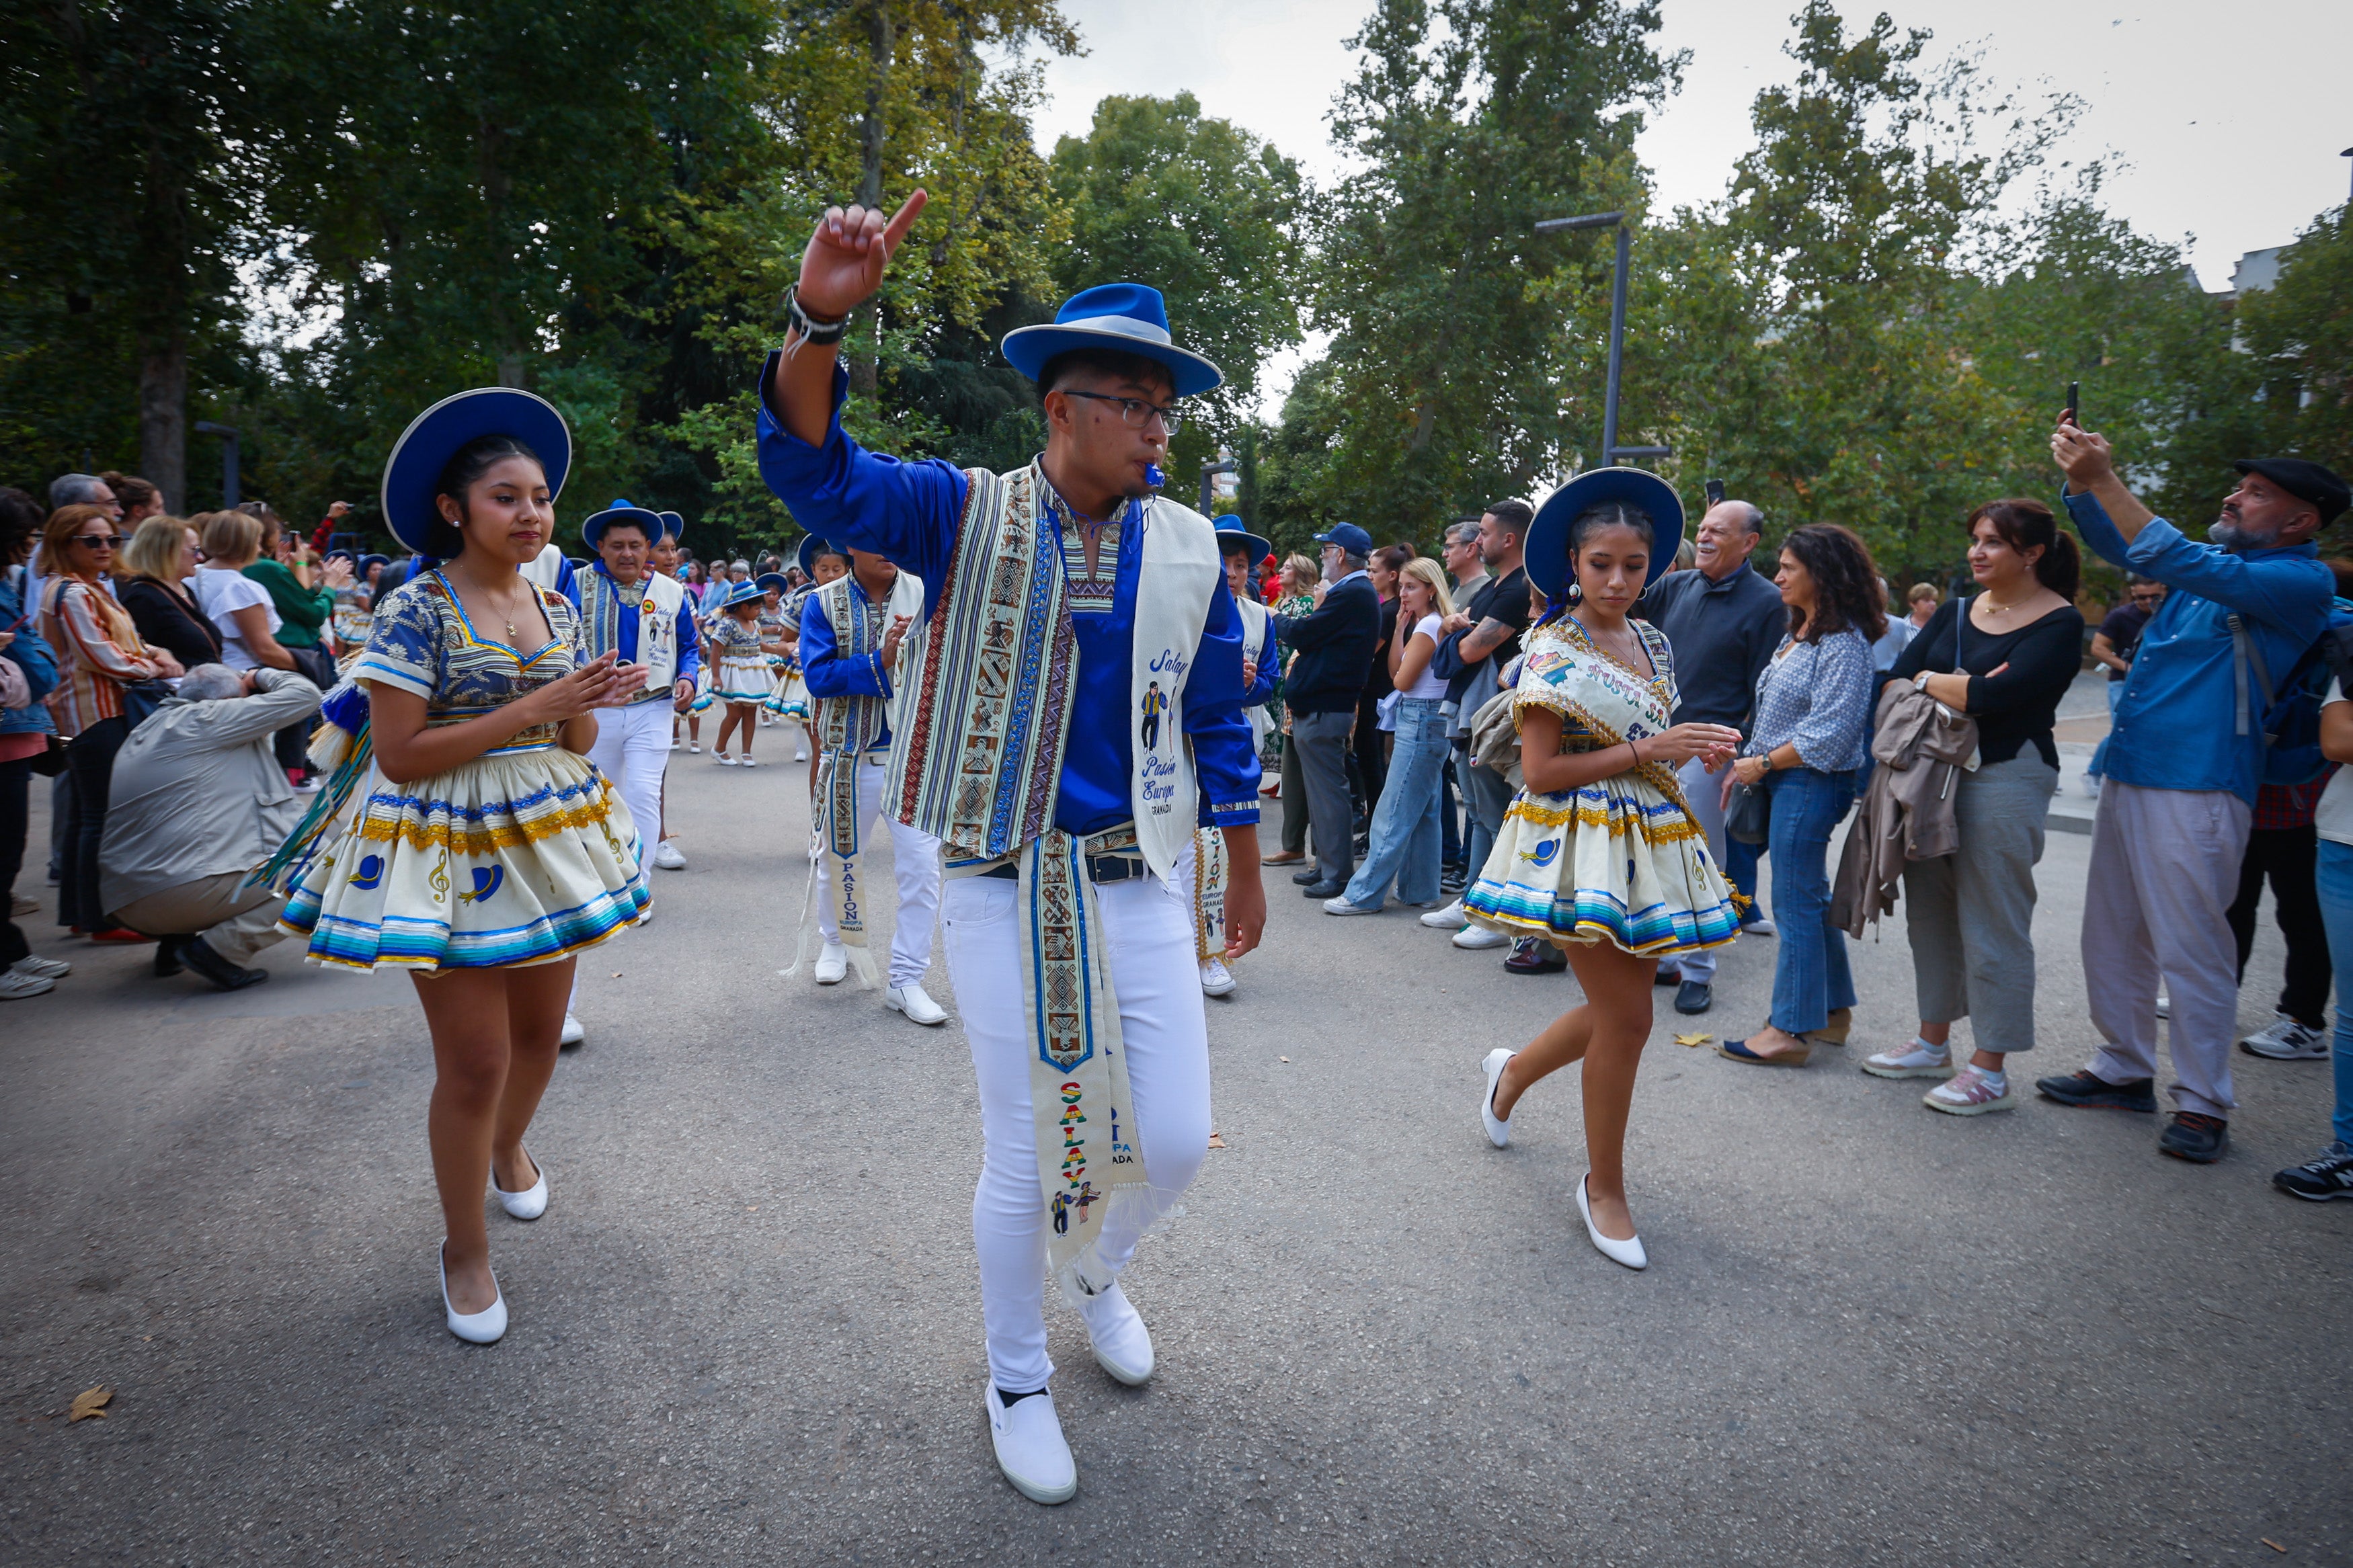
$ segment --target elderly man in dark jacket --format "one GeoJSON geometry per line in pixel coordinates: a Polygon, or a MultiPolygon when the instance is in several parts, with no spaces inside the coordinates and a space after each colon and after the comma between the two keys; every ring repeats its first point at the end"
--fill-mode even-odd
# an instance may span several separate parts
{"type": "Polygon", "coordinates": [[[322,704],[319,688],[299,674],[263,668],[245,673],[210,664],[190,670],[172,697],[133,731],[117,755],[100,857],[100,894],[106,907],[125,927],[160,938],[155,972],[165,976],[189,967],[225,991],[266,981],[269,972],[248,966],[254,953],[280,938],[276,920],[285,900],[264,888],[248,888],[245,878],[278,849],[302,816],[304,805],[274,761],[272,733],[315,713],[322,704]]]}
{"type": "Polygon", "coordinates": [[[1294,876],[1308,898],[1322,900],[1337,896],[1354,873],[1353,816],[1344,759],[1378,638],[1382,607],[1366,569],[1373,541],[1360,526],[1344,522],[1315,537],[1321,546],[1324,579],[1314,611],[1303,617],[1274,617],[1274,636],[1299,654],[1284,682],[1284,700],[1291,718],[1291,743],[1298,749],[1317,865],[1294,876]]]}

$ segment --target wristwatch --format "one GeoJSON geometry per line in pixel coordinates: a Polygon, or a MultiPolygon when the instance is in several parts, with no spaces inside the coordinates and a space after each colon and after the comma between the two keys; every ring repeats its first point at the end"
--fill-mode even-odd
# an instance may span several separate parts
{"type": "Polygon", "coordinates": [[[809,315],[797,300],[797,284],[787,288],[783,300],[789,331],[797,332],[803,342],[814,345],[829,345],[838,343],[845,334],[850,320],[849,315],[828,321],[820,321],[809,315]]]}

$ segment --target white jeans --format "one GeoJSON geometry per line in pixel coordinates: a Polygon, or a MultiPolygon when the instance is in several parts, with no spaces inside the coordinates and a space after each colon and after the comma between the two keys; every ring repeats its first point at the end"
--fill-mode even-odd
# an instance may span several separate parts
{"type": "MultiPolygon", "coordinates": [[[[949,969],[976,1069],[986,1149],[972,1210],[990,1374],[999,1388],[1017,1394],[1045,1387],[1051,1372],[1043,1312],[1046,1280],[1046,1217],[1038,1173],[1018,948],[1027,926],[1016,917],[1016,884],[1001,878],[958,878],[946,889],[944,916],[949,969]]],[[[1205,1014],[1188,909],[1158,879],[1145,877],[1097,889],[1112,984],[1117,998],[1136,1131],[1148,1176],[1165,1210],[1189,1186],[1205,1157],[1211,1123],[1205,1014]]],[[[1122,1269],[1133,1256],[1141,1224],[1132,1219],[1123,1230],[1107,1221],[1102,1242],[1106,1263],[1122,1269]]]]}
{"type": "Polygon", "coordinates": [[[668,762],[672,709],[669,700],[654,700],[620,709],[602,710],[596,714],[599,732],[588,754],[590,761],[609,779],[628,808],[638,833],[640,865],[649,857],[659,839],[662,783],[668,762]]]}
{"type": "MultiPolygon", "coordinates": [[[[940,841],[922,830],[891,820],[890,825],[898,900],[887,984],[894,988],[921,982],[929,965],[941,890],[940,841]]],[[[879,752],[859,762],[857,780],[860,841],[869,842],[887,790],[886,773],[879,752]]],[[[828,943],[839,939],[839,930],[829,898],[830,874],[828,858],[820,855],[818,864],[818,905],[820,933],[828,943]]]]}

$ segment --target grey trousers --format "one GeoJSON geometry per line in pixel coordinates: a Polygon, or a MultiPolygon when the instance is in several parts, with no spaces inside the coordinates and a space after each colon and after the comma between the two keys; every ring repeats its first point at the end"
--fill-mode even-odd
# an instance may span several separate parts
{"type": "Polygon", "coordinates": [[[1305,789],[1314,847],[1321,882],[1346,885],[1354,871],[1353,814],[1345,761],[1355,713],[1345,712],[1293,714],[1292,741],[1297,751],[1305,789]]]}
{"type": "Polygon", "coordinates": [[[1466,752],[1457,751],[1461,787],[1471,816],[1468,852],[1471,878],[1475,881],[1483,872],[1515,792],[1505,777],[1491,768],[1472,765],[1466,752]]]}
{"type": "Polygon", "coordinates": [[[1953,855],[1907,864],[1904,873],[1907,936],[1913,957],[1919,1017],[1929,1024],[1971,1018],[1976,1048],[2005,1055],[2031,1051],[2034,1044],[2035,956],[2031,927],[2037,894],[2033,870],[2044,850],[2044,826],[2056,773],[2031,749],[2013,759],[1957,775],[1954,805],[1959,849],[1953,855]]]}
{"type": "Polygon", "coordinates": [[[2102,786],[2086,883],[2081,947],[2091,1020],[2107,1044],[2088,1064],[2094,1074],[2113,1084],[2156,1076],[2157,990],[2161,978],[2169,997],[2169,1041],[2176,1080],[2170,1091],[2179,1110],[2226,1118],[2235,1104],[2230,1067],[2238,1001],[2235,940],[2228,923],[2252,820],[2252,807],[2230,792],[2164,790],[2130,785],[2110,777],[2102,786]]]}
{"type": "Polygon", "coordinates": [[[262,888],[245,888],[246,873],[228,872],[142,897],[113,911],[126,927],[150,936],[202,934],[208,947],[230,963],[245,968],[258,952],[286,935],[275,923],[287,904],[285,899],[262,888]]]}

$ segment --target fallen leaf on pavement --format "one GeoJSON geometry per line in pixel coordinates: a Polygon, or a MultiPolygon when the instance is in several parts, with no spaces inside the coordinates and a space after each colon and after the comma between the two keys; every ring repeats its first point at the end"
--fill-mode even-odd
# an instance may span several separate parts
{"type": "Polygon", "coordinates": [[[1208,1139],[1207,1147],[1214,1149],[1223,1149],[1228,1147],[1219,1133],[1213,1131],[1208,1139]]]}
{"type": "Polygon", "coordinates": [[[1278,1059],[1283,1063],[1288,1063],[1292,1059],[1285,1056],[1282,1056],[1278,1059]]]}
{"type": "Polygon", "coordinates": [[[85,1390],[73,1400],[69,1416],[69,1424],[88,1418],[105,1418],[103,1407],[109,1404],[113,1396],[112,1391],[103,1385],[85,1390]]]}
{"type": "Polygon", "coordinates": [[[1713,1039],[1712,1035],[1705,1033],[1694,1033],[1691,1034],[1678,1034],[1673,1037],[1676,1044],[1686,1047],[1696,1047],[1707,1044],[1713,1039]]]}
{"type": "Polygon", "coordinates": [[[2261,1543],[2269,1547],[2276,1552],[2284,1553],[2288,1549],[2268,1538],[2259,1538],[2261,1543]]]}

